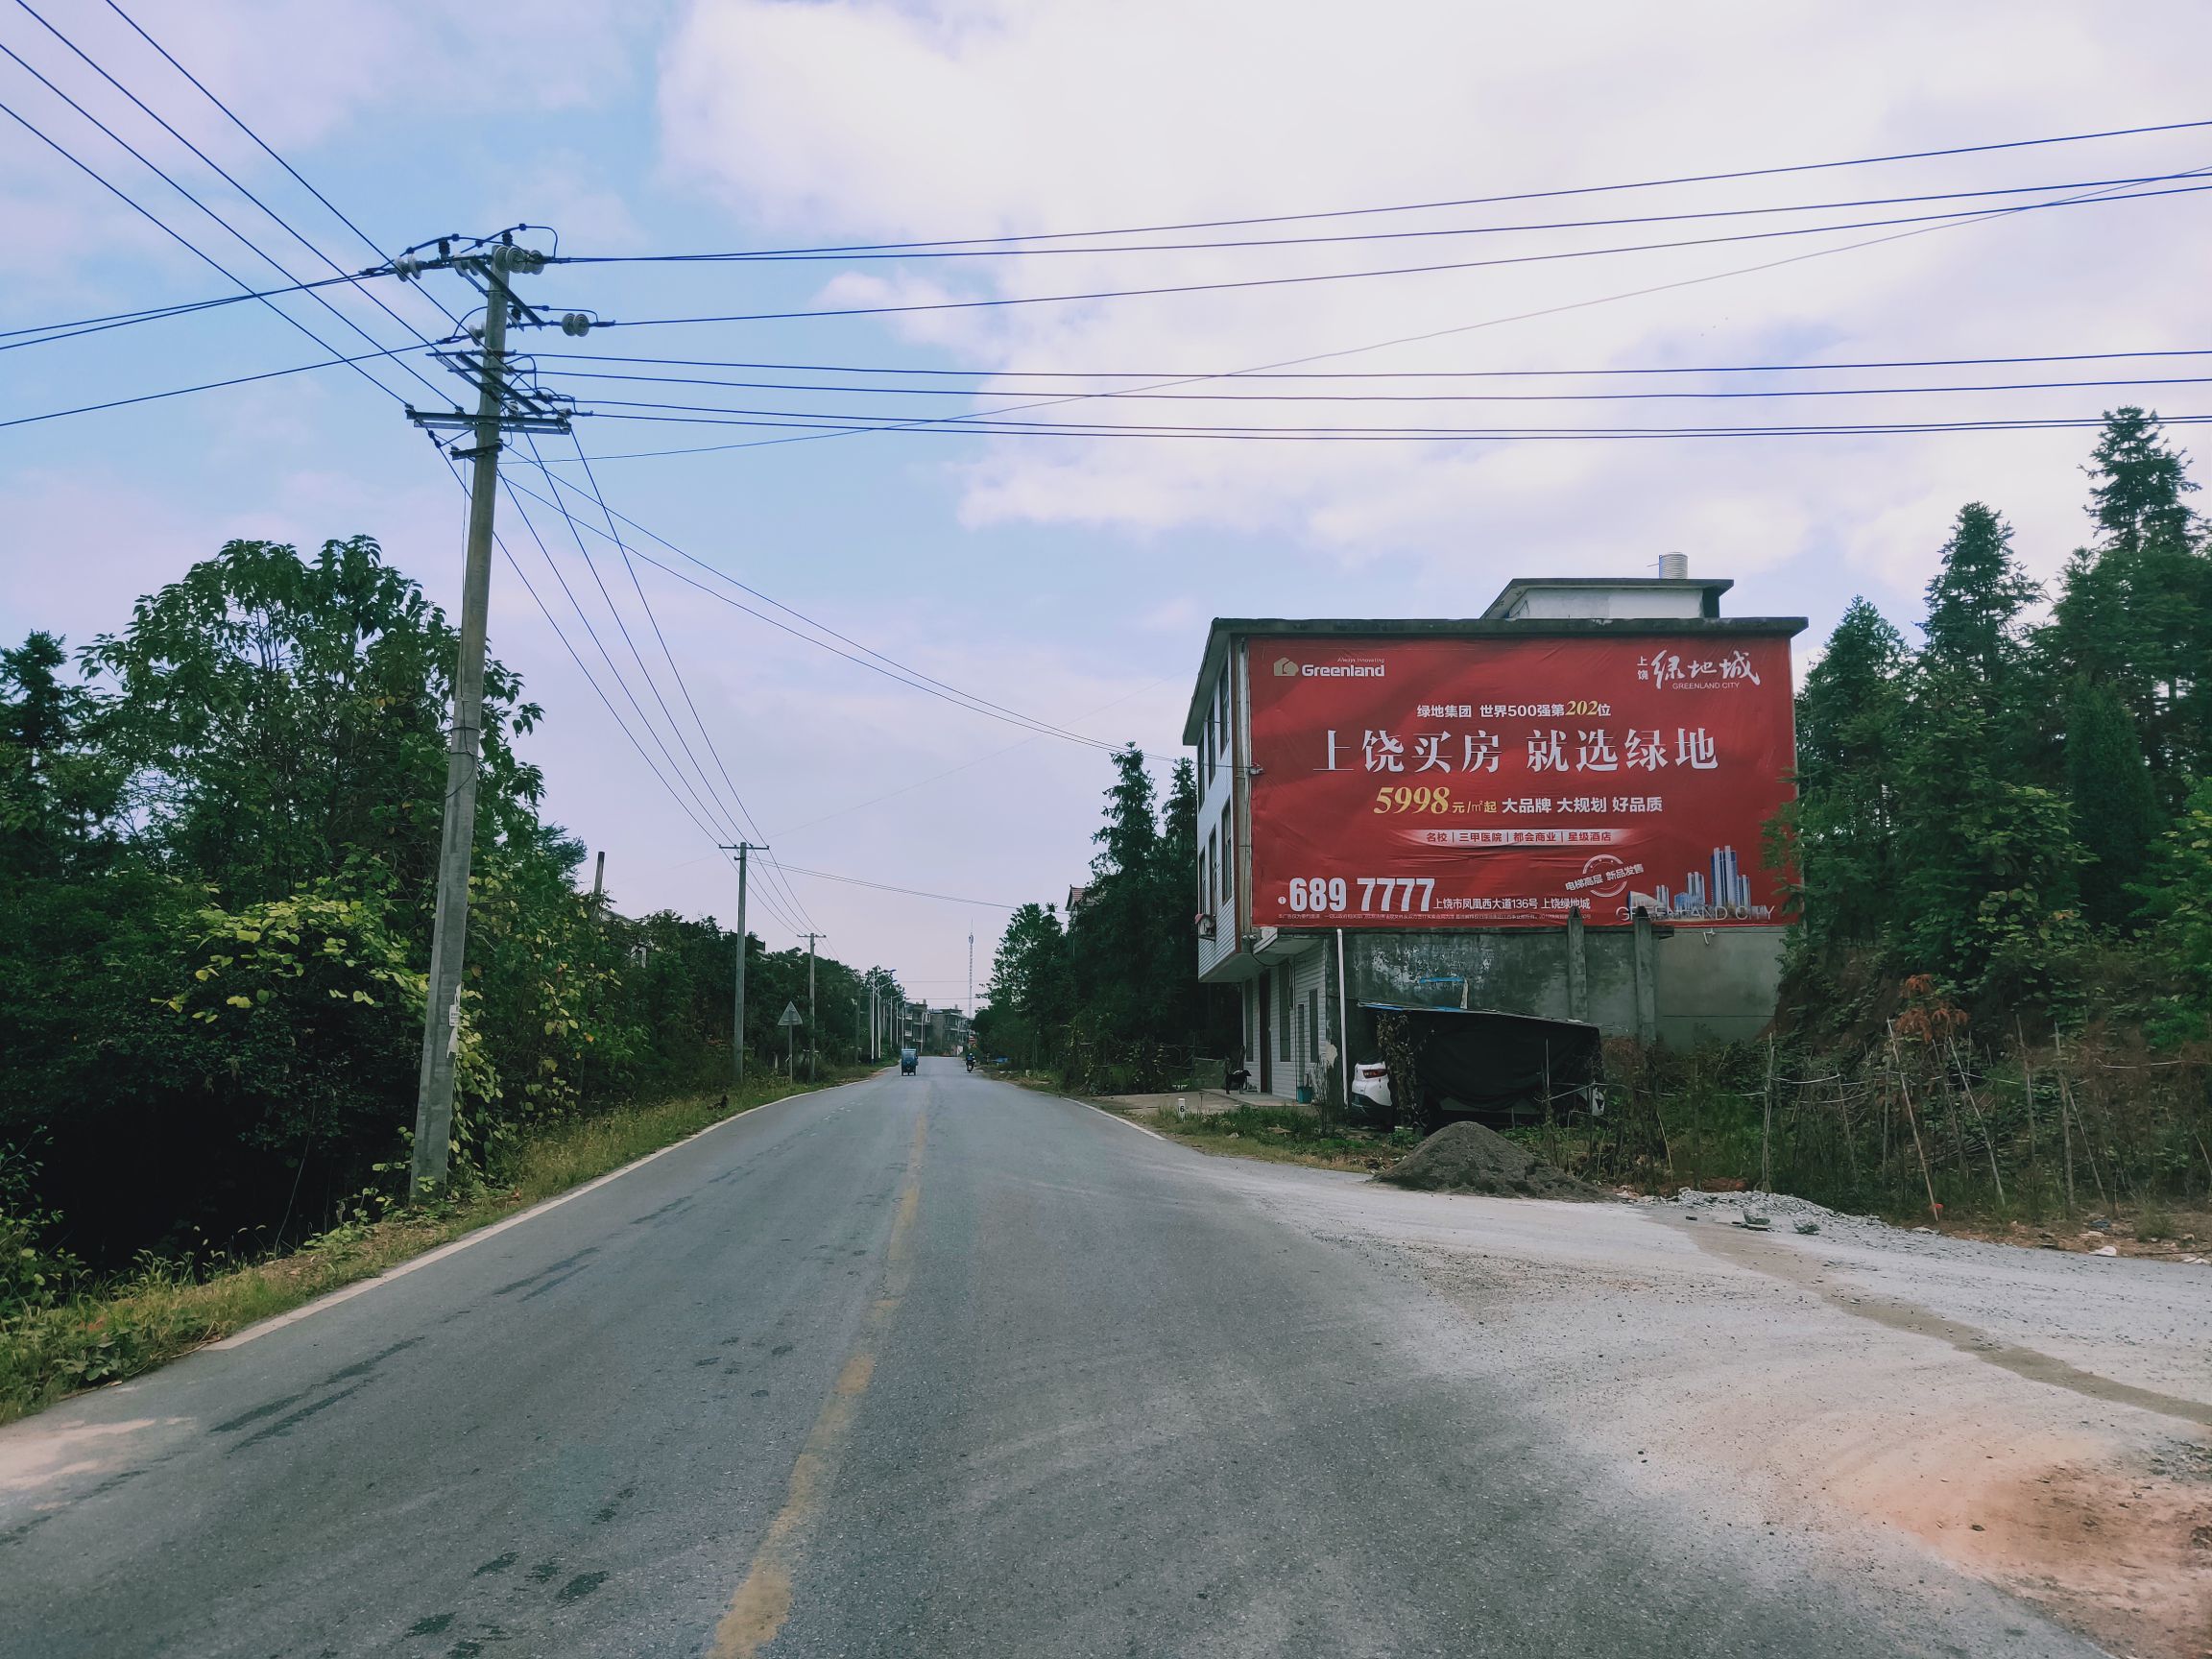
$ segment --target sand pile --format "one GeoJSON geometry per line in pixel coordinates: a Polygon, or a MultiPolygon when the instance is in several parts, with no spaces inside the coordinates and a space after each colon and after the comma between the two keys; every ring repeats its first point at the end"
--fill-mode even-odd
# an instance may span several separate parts
{"type": "Polygon", "coordinates": [[[1609,1199],[1612,1195],[1575,1178],[1522,1146],[1473,1121],[1456,1121],[1432,1134],[1398,1165],[1379,1175],[1378,1179],[1423,1190],[1590,1200],[1609,1199]]]}

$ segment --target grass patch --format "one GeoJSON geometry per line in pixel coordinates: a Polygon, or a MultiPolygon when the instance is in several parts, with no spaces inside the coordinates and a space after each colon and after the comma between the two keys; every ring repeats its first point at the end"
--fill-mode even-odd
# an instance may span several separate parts
{"type": "MultiPolygon", "coordinates": [[[[30,1414],[84,1388],[139,1375],[268,1317],[275,1316],[631,1163],[728,1118],[818,1086],[777,1081],[747,1089],[739,1095],[685,1097],[552,1124],[520,1142],[507,1157],[500,1183],[429,1212],[399,1211],[381,1220],[355,1219],[311,1239],[297,1252],[201,1270],[150,1259],[131,1273],[43,1306],[0,1307],[0,1425],[30,1414]]],[[[865,1070],[826,1079],[821,1088],[865,1073],[865,1070]]]]}
{"type": "Polygon", "coordinates": [[[1310,1114],[1285,1108],[1239,1106],[1225,1112],[1179,1117],[1171,1113],[1116,1112],[1180,1142],[1213,1152],[1329,1168],[1372,1171],[1395,1163],[1419,1142],[1420,1135],[1410,1130],[1384,1132],[1325,1121],[1310,1114]]]}

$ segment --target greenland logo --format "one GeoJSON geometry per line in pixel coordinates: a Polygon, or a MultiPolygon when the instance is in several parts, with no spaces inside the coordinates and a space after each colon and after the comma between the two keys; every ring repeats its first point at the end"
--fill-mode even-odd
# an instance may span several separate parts
{"type": "Polygon", "coordinates": [[[1278,658],[1273,664],[1273,674],[1280,678],[1294,678],[1300,675],[1300,666],[1287,658],[1278,658]]]}

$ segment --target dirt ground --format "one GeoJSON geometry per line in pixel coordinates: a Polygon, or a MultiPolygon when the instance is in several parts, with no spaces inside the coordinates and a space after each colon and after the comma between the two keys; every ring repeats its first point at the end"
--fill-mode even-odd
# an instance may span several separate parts
{"type": "Polygon", "coordinates": [[[1851,1570],[1909,1575],[1931,1555],[1998,1584],[2119,1654],[2144,1659],[2203,1659],[2212,1653],[2212,1266],[2020,1248],[1862,1225],[1810,1236],[1742,1231],[1702,1207],[1643,1203],[1603,1205],[1407,1192],[1348,1175],[1221,1159],[1220,1177],[1290,1222],[1429,1285],[1448,1310],[1418,1347],[1425,1362],[1498,1375],[1630,1481],[1729,1526],[1815,1531],[1851,1570]]]}

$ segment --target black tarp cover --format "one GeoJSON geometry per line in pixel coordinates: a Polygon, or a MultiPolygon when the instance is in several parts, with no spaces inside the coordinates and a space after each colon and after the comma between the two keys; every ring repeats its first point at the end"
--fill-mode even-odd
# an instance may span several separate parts
{"type": "MultiPolygon", "coordinates": [[[[1553,1101],[1600,1078],[1602,1035],[1595,1024],[1498,1012],[1362,1002],[1359,1006],[1381,1021],[1393,1016],[1405,1019],[1407,1043],[1423,1096],[1439,1105],[1448,1098],[1479,1115],[1511,1115],[1516,1106],[1541,1111],[1548,1084],[1553,1101]]],[[[1405,1103],[1400,1078],[1391,1077],[1394,1097],[1405,1103]]]]}

